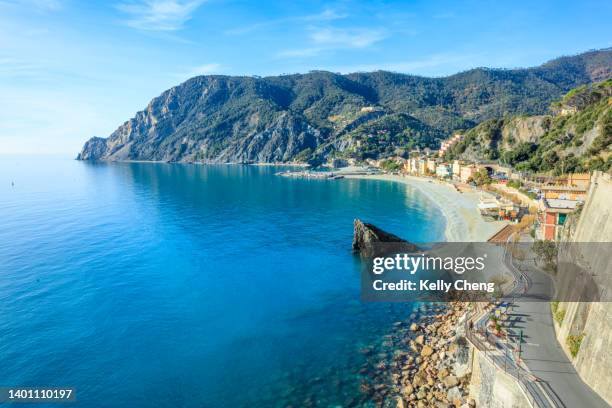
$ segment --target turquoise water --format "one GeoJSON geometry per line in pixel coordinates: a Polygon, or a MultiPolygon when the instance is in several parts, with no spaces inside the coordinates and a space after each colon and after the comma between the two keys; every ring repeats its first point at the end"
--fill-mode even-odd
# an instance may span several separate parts
{"type": "Polygon", "coordinates": [[[379,345],[397,320],[407,319],[414,304],[362,304],[359,299],[359,261],[351,254],[352,222],[356,216],[416,242],[442,240],[444,224],[440,211],[415,189],[394,183],[368,180],[301,180],[273,176],[280,169],[272,167],[126,163],[89,163],[60,158],[4,157],[0,162],[0,386],[76,386],[79,407],[238,407],[359,405],[365,401],[359,394],[370,363],[368,347],[379,345]]]}

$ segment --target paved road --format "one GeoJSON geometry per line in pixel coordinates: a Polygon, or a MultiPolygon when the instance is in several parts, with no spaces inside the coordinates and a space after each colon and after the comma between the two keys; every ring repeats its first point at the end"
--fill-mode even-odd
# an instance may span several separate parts
{"type": "MultiPolygon", "coordinates": [[[[517,340],[521,329],[523,331],[522,354],[522,359],[532,373],[544,381],[550,392],[556,399],[557,405],[568,408],[604,408],[611,407],[581,379],[556,339],[549,301],[517,301],[509,314],[511,321],[509,325],[515,340],[517,340]]],[[[528,296],[538,298],[549,293],[552,288],[550,278],[544,272],[530,272],[526,275],[530,281],[530,285],[526,292],[528,296]]]]}

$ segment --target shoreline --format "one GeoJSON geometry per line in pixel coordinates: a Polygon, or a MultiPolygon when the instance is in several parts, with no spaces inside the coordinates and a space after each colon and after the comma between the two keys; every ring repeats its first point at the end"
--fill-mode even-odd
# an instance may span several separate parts
{"type": "MultiPolygon", "coordinates": [[[[445,222],[445,241],[450,242],[485,242],[508,223],[503,221],[496,221],[488,222],[484,221],[477,209],[480,192],[476,191],[470,192],[458,192],[451,184],[432,179],[428,179],[407,175],[402,176],[389,174],[376,174],[372,175],[360,174],[344,174],[341,170],[337,172],[347,179],[364,179],[401,183],[417,189],[442,212],[445,222]]],[[[177,162],[138,160],[127,160],[115,161],[101,160],[106,162],[169,164],[218,165],[242,165],[264,167],[269,166],[308,167],[307,163],[269,163],[265,162],[251,163],[219,163],[193,162],[177,162]]],[[[75,159],[81,161],[92,161],[86,160],[75,159]]]]}
{"type": "MultiPolygon", "coordinates": [[[[373,393],[370,397],[375,401],[391,400],[392,407],[405,408],[409,406],[426,406],[421,401],[438,401],[442,406],[475,407],[476,403],[473,392],[472,373],[473,368],[469,357],[471,353],[471,345],[466,339],[466,319],[468,318],[469,302],[455,301],[444,304],[444,311],[414,319],[412,314],[408,321],[395,324],[389,336],[398,339],[393,356],[393,363],[383,366],[390,380],[390,386],[373,393]]],[[[504,221],[486,222],[477,210],[481,191],[460,192],[456,190],[454,185],[441,181],[409,176],[379,174],[377,175],[345,175],[349,179],[368,179],[399,183],[418,189],[428,200],[440,210],[445,220],[445,238],[447,242],[485,242],[508,223],[504,221]]]]}
{"type": "Polygon", "coordinates": [[[175,164],[198,165],[234,165],[257,166],[278,166],[297,167],[306,168],[311,166],[307,163],[301,162],[290,163],[284,162],[254,162],[250,163],[240,162],[213,162],[191,161],[180,161],[158,160],[127,159],[121,160],[95,159],[97,160],[89,159],[81,159],[77,157],[72,160],[87,162],[114,163],[140,163],[163,164],[175,164]]]}
{"type": "Polygon", "coordinates": [[[449,242],[485,242],[508,222],[500,221],[487,222],[483,219],[477,209],[480,193],[479,191],[461,193],[455,190],[453,186],[447,183],[410,176],[404,176],[381,174],[379,175],[346,175],[346,179],[366,179],[401,183],[417,189],[426,196],[428,200],[440,210],[445,219],[445,239],[449,242]]]}

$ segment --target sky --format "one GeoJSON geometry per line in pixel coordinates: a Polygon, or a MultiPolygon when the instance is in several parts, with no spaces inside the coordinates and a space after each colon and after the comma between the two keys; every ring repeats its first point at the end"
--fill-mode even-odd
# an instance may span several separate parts
{"type": "Polygon", "coordinates": [[[193,76],[208,74],[246,75],[273,75],[323,69],[343,73],[359,71],[386,70],[425,76],[443,76],[480,66],[509,68],[534,66],[556,57],[612,46],[612,4],[609,0],[559,1],[375,1],[341,0],[337,1],[141,0],[0,0],[0,154],[65,154],[75,156],[88,138],[108,135],[165,90],[193,76]]]}

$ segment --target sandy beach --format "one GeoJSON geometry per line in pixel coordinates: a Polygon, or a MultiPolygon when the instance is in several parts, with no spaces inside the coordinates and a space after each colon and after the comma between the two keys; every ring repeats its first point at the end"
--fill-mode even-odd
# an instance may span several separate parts
{"type": "Polygon", "coordinates": [[[508,223],[501,221],[488,222],[483,219],[477,208],[481,192],[459,192],[450,184],[433,180],[410,176],[388,175],[371,175],[345,176],[349,178],[369,179],[403,183],[418,189],[430,199],[432,203],[440,208],[446,220],[445,238],[448,242],[484,242],[508,223]]]}

